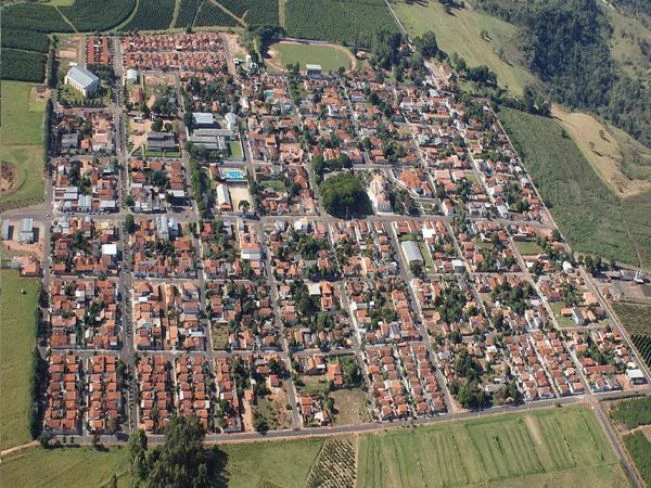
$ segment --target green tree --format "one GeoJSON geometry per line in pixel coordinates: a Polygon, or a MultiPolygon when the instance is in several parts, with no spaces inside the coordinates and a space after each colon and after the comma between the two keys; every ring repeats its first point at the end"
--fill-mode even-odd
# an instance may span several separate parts
{"type": "Polygon", "coordinates": [[[152,130],[157,132],[162,130],[163,126],[163,120],[160,118],[158,118],[153,121],[151,126],[152,130]]]}
{"type": "Polygon", "coordinates": [[[327,179],[320,185],[319,190],[324,207],[331,215],[339,217],[369,215],[372,211],[371,204],[362,182],[358,177],[349,173],[341,173],[327,179]]]}

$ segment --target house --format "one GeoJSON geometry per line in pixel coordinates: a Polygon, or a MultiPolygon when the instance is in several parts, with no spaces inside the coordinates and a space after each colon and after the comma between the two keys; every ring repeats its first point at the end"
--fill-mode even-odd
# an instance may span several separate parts
{"type": "Polygon", "coordinates": [[[65,77],[64,83],[71,86],[82,93],[84,97],[91,97],[95,95],[99,88],[99,78],[94,74],[83,67],[79,66],[72,66],[69,70],[65,77]]]}
{"type": "Polygon", "coordinates": [[[228,188],[228,186],[223,184],[219,184],[216,188],[217,205],[221,211],[233,211],[232,204],[230,194],[228,188]]]}
{"type": "Polygon", "coordinates": [[[414,264],[422,266],[424,263],[424,259],[422,255],[421,251],[417,242],[413,241],[403,241],[401,244],[401,248],[407,262],[410,267],[413,263],[414,264]]]}
{"type": "Polygon", "coordinates": [[[70,149],[77,149],[79,145],[79,132],[74,132],[69,134],[63,134],[61,137],[61,150],[70,149]]]}

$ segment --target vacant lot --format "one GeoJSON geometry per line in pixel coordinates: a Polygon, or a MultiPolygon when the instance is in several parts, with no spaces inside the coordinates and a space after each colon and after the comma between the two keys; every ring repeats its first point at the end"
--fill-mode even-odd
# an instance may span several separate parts
{"type": "Polygon", "coordinates": [[[447,14],[443,5],[437,0],[424,0],[420,2],[407,3],[403,1],[396,2],[393,6],[396,13],[411,36],[418,36],[428,31],[434,31],[440,48],[451,55],[455,52],[466,60],[469,66],[486,65],[496,73],[500,86],[509,87],[515,94],[521,94],[525,85],[533,82],[533,76],[525,69],[516,64],[520,56],[514,47],[516,43],[516,28],[510,24],[487,14],[469,8],[458,10],[453,10],[451,14],[447,14]],[[482,38],[481,32],[486,30],[488,37],[482,38]]]}
{"type": "Polygon", "coordinates": [[[32,376],[32,356],[36,343],[36,315],[39,293],[39,280],[31,278],[21,278],[16,270],[2,270],[0,276],[0,285],[2,289],[0,297],[0,392],[0,448],[4,449],[31,441],[28,413],[31,407],[31,399],[30,388],[32,376]]]}
{"type": "MultiPolygon", "coordinates": [[[[651,237],[647,243],[643,237],[645,233],[649,233],[648,224],[643,222],[639,210],[623,208],[621,201],[598,176],[566,131],[555,120],[504,108],[499,114],[499,118],[521,156],[526,167],[548,206],[561,231],[575,251],[599,255],[607,259],[614,257],[620,261],[635,264],[638,258],[637,247],[643,259],[647,252],[645,245],[651,247],[651,237]]],[[[631,198],[644,198],[648,194],[644,193],[631,198]]]]}
{"type": "Polygon", "coordinates": [[[126,449],[112,449],[106,452],[102,452],[86,448],[44,450],[38,448],[24,451],[4,458],[0,467],[0,477],[3,486],[9,486],[25,488],[40,487],[55,487],[76,488],[99,487],[109,482],[113,473],[119,477],[119,486],[130,486],[126,479],[127,461],[127,454],[126,449]]]}
{"type": "Polygon", "coordinates": [[[359,487],[441,486],[497,483],[501,486],[568,486],[572,484],[587,486],[627,486],[626,479],[592,412],[581,407],[561,410],[548,410],[534,413],[503,416],[487,419],[365,436],[360,441],[358,483],[359,487]]]}
{"type": "Polygon", "coordinates": [[[226,470],[229,481],[229,487],[235,488],[272,487],[304,487],[310,468],[315,461],[323,444],[323,439],[311,439],[307,440],[252,443],[220,446],[228,456],[226,470]]]}
{"type": "Polygon", "coordinates": [[[287,64],[293,64],[298,63],[301,70],[304,70],[306,64],[320,64],[324,72],[335,72],[341,67],[347,70],[352,66],[353,59],[352,54],[343,47],[332,45],[312,45],[293,42],[280,42],[271,46],[271,51],[274,56],[273,63],[283,70],[287,64]]]}
{"type": "Polygon", "coordinates": [[[336,425],[352,425],[364,423],[369,421],[369,416],[366,403],[367,401],[364,391],[359,388],[343,389],[334,391],[329,395],[334,401],[334,407],[336,411],[334,421],[336,425]]]}

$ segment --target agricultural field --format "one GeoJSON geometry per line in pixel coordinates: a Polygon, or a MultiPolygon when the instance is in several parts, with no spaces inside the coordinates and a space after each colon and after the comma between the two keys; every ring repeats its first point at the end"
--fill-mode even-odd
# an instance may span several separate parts
{"type": "Polygon", "coordinates": [[[180,0],[180,3],[178,15],[176,19],[174,27],[185,27],[193,25],[197,11],[203,0],[180,0]]]}
{"type": "Polygon", "coordinates": [[[2,48],[11,48],[44,53],[48,53],[49,39],[47,35],[43,33],[21,29],[16,29],[9,27],[2,29],[2,48]]]}
{"type": "Polygon", "coordinates": [[[42,175],[44,171],[43,148],[43,118],[45,103],[33,98],[36,85],[29,83],[10,81],[4,81],[1,87],[2,95],[1,117],[4,122],[0,130],[0,139],[2,143],[0,147],[0,158],[5,166],[11,173],[11,184],[9,190],[2,195],[2,208],[6,208],[38,202],[42,200],[44,183],[42,175]]]}
{"type": "Polygon", "coordinates": [[[220,4],[242,20],[248,25],[259,24],[271,24],[275,25],[279,24],[279,9],[278,0],[219,0],[220,4]]]}
{"type": "Polygon", "coordinates": [[[566,131],[555,120],[525,113],[504,107],[498,117],[506,130],[561,231],[575,251],[599,255],[606,259],[614,257],[621,262],[636,264],[639,254],[645,262],[651,247],[651,238],[645,239],[644,234],[649,233],[648,222],[644,223],[641,209],[635,208],[627,209],[628,201],[644,197],[643,203],[651,205],[651,194],[643,193],[627,199],[622,202],[597,175],[566,131]]]}
{"type": "Polygon", "coordinates": [[[360,438],[358,482],[359,487],[440,486],[486,484],[498,484],[502,486],[549,486],[550,482],[557,486],[576,485],[602,487],[627,486],[627,480],[592,412],[583,408],[569,408],[560,410],[548,410],[531,413],[503,416],[460,423],[440,425],[409,430],[397,430],[379,434],[370,434],[360,438]]]}
{"type": "Polygon", "coordinates": [[[651,443],[643,431],[636,431],[636,432],[626,435],[623,439],[627,449],[633,459],[640,474],[645,481],[647,486],[651,486],[651,443]]]}
{"type": "Polygon", "coordinates": [[[12,486],[24,488],[41,487],[81,488],[106,486],[114,473],[118,478],[118,486],[123,487],[131,486],[127,473],[128,465],[126,449],[112,449],[105,451],[100,451],[88,448],[60,449],[46,450],[38,448],[27,450],[5,457],[0,465],[0,476],[3,486],[12,486]]]}
{"type": "Polygon", "coordinates": [[[456,53],[465,59],[469,66],[486,65],[497,74],[498,83],[503,87],[507,87],[516,94],[521,94],[524,86],[533,82],[534,78],[527,70],[518,64],[521,60],[521,54],[515,49],[517,32],[514,26],[497,18],[472,8],[456,9],[450,14],[446,13],[445,7],[437,0],[426,0],[408,3],[402,0],[393,3],[394,10],[411,37],[419,36],[428,31],[434,31],[439,47],[450,55],[456,53]],[[481,36],[482,31],[486,31],[489,37],[481,36]]]}
{"type": "Polygon", "coordinates": [[[651,335],[632,334],[632,341],[633,343],[648,366],[651,367],[651,335]]]}
{"type": "Polygon", "coordinates": [[[397,31],[397,26],[383,0],[368,0],[361,2],[354,0],[337,1],[333,0],[288,0],[285,4],[285,29],[290,37],[327,40],[333,42],[353,46],[369,46],[375,33],[380,30],[397,31]]]}
{"type": "Polygon", "coordinates": [[[270,47],[270,52],[272,56],[272,63],[279,68],[283,68],[288,64],[293,64],[298,63],[301,69],[305,69],[305,64],[320,64],[325,72],[336,72],[341,66],[348,71],[351,67],[354,59],[351,53],[341,46],[329,45],[311,45],[285,41],[274,44],[270,47]]]}
{"type": "MultiPolygon", "coordinates": [[[[625,148],[620,145],[620,140],[613,135],[607,127],[594,117],[587,114],[576,112],[568,112],[555,106],[552,114],[559,119],[564,128],[568,131],[586,159],[605,183],[610,186],[611,190],[619,196],[630,196],[651,189],[651,175],[640,174],[640,179],[632,178],[631,174],[626,174],[623,169],[625,148]]],[[[628,145],[632,143],[621,141],[628,145]]],[[[651,155],[651,150],[647,150],[651,155]]]]}
{"type": "Polygon", "coordinates": [[[67,23],[56,8],[38,3],[19,3],[2,8],[2,28],[11,27],[30,31],[47,32],[73,32],[72,26],[67,23]]]}
{"type": "Polygon", "coordinates": [[[74,5],[58,7],[63,16],[69,20],[79,32],[88,32],[108,30],[119,25],[127,19],[134,9],[136,5],[136,0],[76,0],[74,5]]]}
{"type": "Polygon", "coordinates": [[[38,278],[21,278],[17,270],[1,270],[0,275],[0,284],[2,291],[0,298],[0,308],[2,312],[2,340],[0,344],[0,404],[0,450],[28,442],[31,438],[28,412],[31,408],[32,400],[30,388],[34,374],[32,367],[32,355],[35,348],[37,331],[36,316],[40,286],[38,278]]]}
{"type": "Polygon", "coordinates": [[[2,48],[2,80],[13,80],[35,82],[42,82],[44,77],[44,70],[47,56],[42,53],[2,48]]]}
{"type": "Polygon", "coordinates": [[[204,0],[196,15],[194,25],[197,26],[213,26],[217,25],[226,26],[238,26],[243,25],[232,16],[226,12],[220,7],[215,4],[212,0],[204,0]]]}
{"type": "Polygon", "coordinates": [[[125,31],[144,30],[160,30],[167,29],[170,25],[173,19],[175,4],[175,0],[139,0],[138,6],[134,16],[130,19],[128,23],[121,28],[125,31]]]}
{"type": "Polygon", "coordinates": [[[613,307],[618,316],[625,326],[629,333],[634,334],[651,335],[651,302],[641,302],[630,303],[622,302],[614,303],[613,307]]]}
{"type": "Polygon", "coordinates": [[[352,439],[343,438],[327,439],[324,443],[318,458],[312,468],[306,485],[312,487],[335,488],[354,488],[355,484],[356,472],[355,460],[356,462],[355,450],[352,439]]]}
{"type": "Polygon", "coordinates": [[[649,225],[649,215],[651,215],[651,190],[646,191],[626,198],[622,200],[622,213],[625,220],[626,228],[636,248],[636,252],[640,266],[651,270],[651,225],[649,225]]]}
{"type": "Polygon", "coordinates": [[[610,414],[613,419],[624,426],[628,429],[634,429],[639,426],[651,424],[651,396],[639,399],[619,401],[612,408],[610,414]]]}

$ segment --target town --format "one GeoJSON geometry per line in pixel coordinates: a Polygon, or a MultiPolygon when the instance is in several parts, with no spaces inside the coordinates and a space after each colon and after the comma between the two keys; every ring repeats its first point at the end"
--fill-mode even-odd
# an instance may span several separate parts
{"type": "Polygon", "coordinates": [[[608,286],[596,281],[565,241],[487,100],[461,94],[450,67],[429,62],[419,83],[391,79],[356,52],[362,70],[327,72],[318,64],[292,67],[286,74],[262,70],[233,34],[203,32],[89,37],[65,49],[76,53],[53,99],[49,121],[47,212],[9,211],[2,220],[2,241],[15,248],[37,246],[43,258],[14,258],[23,275],[42,277],[41,321],[46,335],[39,348],[47,362],[42,413],[43,429],[53,436],[122,438],[140,427],[153,436],[163,433],[173,414],[196,415],[211,439],[261,432],[316,431],[370,423],[429,422],[473,411],[490,412],[508,406],[550,401],[559,403],[617,392],[648,391],[650,374],[606,301],[608,286]],[[364,189],[349,202],[338,193],[354,186],[364,189]]]}

